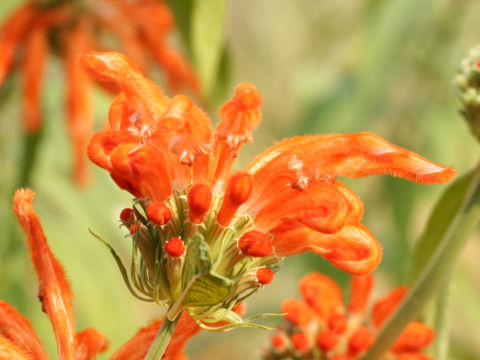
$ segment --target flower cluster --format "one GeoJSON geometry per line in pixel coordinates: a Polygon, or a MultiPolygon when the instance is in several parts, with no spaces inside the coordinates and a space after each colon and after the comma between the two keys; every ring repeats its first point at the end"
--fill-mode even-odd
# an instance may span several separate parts
{"type": "MultiPolygon", "coordinates": [[[[403,298],[408,290],[406,286],[397,287],[387,295],[374,303],[371,309],[370,317],[366,316],[366,311],[374,279],[372,275],[360,276],[352,276],[350,284],[350,299],[348,305],[344,305],[341,289],[332,279],[319,273],[310,273],[300,281],[299,288],[304,300],[288,299],[283,302],[282,309],[286,319],[285,323],[279,327],[272,338],[270,347],[263,349],[262,357],[266,360],[295,359],[351,360],[361,358],[365,353],[375,342],[375,333],[389,317],[403,298]]],[[[433,360],[428,356],[420,352],[434,340],[434,333],[432,329],[420,322],[411,322],[404,330],[384,358],[390,360],[433,360]]]]}
{"type": "MultiPolygon", "coordinates": [[[[193,91],[198,92],[198,84],[192,70],[186,60],[168,45],[167,38],[174,25],[173,17],[168,7],[160,0],[119,0],[45,1],[31,0],[22,6],[10,16],[2,26],[0,38],[0,87],[16,67],[22,71],[22,82],[24,102],[24,130],[29,134],[36,134],[42,126],[41,95],[42,80],[49,50],[60,56],[64,64],[67,82],[68,124],[73,145],[75,177],[80,184],[85,183],[88,175],[86,167],[85,149],[88,138],[91,134],[93,124],[92,85],[89,77],[84,72],[78,62],[78,56],[91,50],[110,48],[113,40],[118,42],[120,46],[142,70],[147,71],[152,57],[164,70],[170,89],[175,92],[183,85],[188,85],[193,91]],[[99,39],[106,40],[100,44],[99,39]]],[[[116,92],[115,87],[106,87],[110,90],[116,92]]]]}
{"type": "Polygon", "coordinates": [[[360,177],[375,174],[390,174],[422,183],[439,183],[447,181],[455,175],[454,170],[431,162],[413,153],[398,147],[371,133],[319,135],[298,137],[281,141],[257,157],[245,170],[231,173],[232,166],[243,144],[252,141],[252,129],[261,122],[262,97],[253,84],[243,83],[237,86],[234,96],[222,106],[219,112],[220,120],[213,134],[208,116],[186,96],[166,97],[161,89],[149,80],[123,55],[116,53],[89,53],[83,58],[84,67],[99,81],[114,84],[122,90],[110,107],[108,128],[94,135],[88,146],[88,155],[95,164],[107,170],[119,187],[128,191],[134,196],[133,206],[122,211],[120,218],[133,243],[130,281],[120,259],[116,257],[131,291],[139,298],[168,306],[167,317],[172,320],[185,309],[204,327],[213,322],[226,321],[236,325],[244,325],[241,318],[231,310],[236,303],[272,280],[274,271],[281,258],[310,250],[321,255],[334,265],[353,274],[366,274],[372,272],[381,260],[381,247],[361,221],[363,210],[362,202],[350,189],[337,180],[337,176],[360,177]]]}
{"type": "MultiPolygon", "coordinates": [[[[52,253],[45,236],[39,219],[33,209],[32,201],[35,194],[29,189],[15,191],[13,211],[17,216],[26,235],[32,261],[39,279],[39,292],[38,296],[42,304],[42,309],[50,319],[56,336],[58,351],[58,360],[90,360],[95,358],[97,354],[107,350],[108,342],[104,336],[91,327],[77,333],[75,329],[75,322],[73,314],[71,290],[62,266],[52,253]]],[[[9,360],[48,360],[49,358],[42,345],[30,322],[7,303],[0,300],[0,359],[9,360]]],[[[140,360],[144,358],[162,322],[157,320],[149,326],[141,330],[111,356],[109,360],[140,360]]],[[[188,339],[196,334],[200,329],[188,314],[184,313],[180,319],[172,340],[164,355],[163,360],[175,360],[186,359],[183,349],[188,339]]]]}
{"type": "Polygon", "coordinates": [[[467,55],[462,61],[458,72],[454,79],[454,83],[459,92],[460,99],[463,105],[462,114],[468,123],[473,134],[476,138],[480,140],[480,44],[471,49],[467,55]]]}

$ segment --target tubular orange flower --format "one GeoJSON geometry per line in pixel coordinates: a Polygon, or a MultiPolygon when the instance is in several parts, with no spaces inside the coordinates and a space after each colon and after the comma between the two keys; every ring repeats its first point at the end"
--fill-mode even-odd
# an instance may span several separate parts
{"type": "MultiPolygon", "coordinates": [[[[83,2],[81,12],[73,2],[59,1],[45,6],[39,5],[37,1],[30,0],[8,18],[2,27],[0,37],[0,87],[18,64],[23,74],[24,112],[24,129],[29,134],[36,134],[42,127],[41,93],[43,73],[49,50],[58,50],[64,63],[67,81],[68,115],[67,123],[72,141],[72,150],[74,161],[74,177],[80,185],[85,184],[89,180],[85,155],[86,143],[93,129],[92,86],[90,79],[78,64],[78,55],[93,49],[106,47],[101,41],[103,33],[109,33],[119,38],[121,47],[144,71],[148,68],[150,57],[165,71],[169,89],[174,92],[185,86],[199,94],[199,85],[191,67],[185,59],[168,45],[167,39],[174,26],[173,17],[168,7],[160,0],[99,0],[92,2],[83,2]]],[[[116,92],[117,88],[108,83],[104,86],[111,91],[116,92]]]]}
{"type": "MultiPolygon", "coordinates": [[[[365,311],[373,285],[373,275],[353,276],[350,283],[350,298],[347,307],[343,303],[340,288],[333,280],[324,275],[317,273],[311,273],[303,278],[300,282],[300,291],[303,297],[303,301],[295,299],[286,299],[282,305],[282,312],[286,313],[285,317],[286,322],[278,328],[275,336],[284,340],[281,350],[273,344],[268,348],[263,349],[263,360],[298,359],[313,359],[340,360],[345,359],[352,360],[361,358],[365,353],[375,342],[375,334],[382,322],[386,320],[399,304],[408,289],[404,286],[396,288],[373,305],[370,320],[366,316],[365,311]],[[317,346],[308,354],[303,354],[297,350],[294,337],[300,331],[317,346]],[[317,354],[314,358],[310,354],[317,354]]],[[[395,343],[385,356],[385,360],[432,359],[426,355],[422,354],[422,350],[432,343],[434,336],[433,330],[423,323],[417,322],[411,322],[397,339],[395,343]]]]}
{"type": "MultiPolygon", "coordinates": [[[[78,334],[75,331],[72,303],[72,294],[62,266],[51,252],[39,220],[33,209],[32,201],[34,197],[33,191],[29,189],[15,191],[13,212],[17,215],[20,224],[26,235],[30,253],[39,281],[39,298],[42,304],[42,309],[49,317],[56,335],[59,359],[72,359],[76,358],[77,351],[84,354],[90,354],[92,358],[99,352],[105,351],[108,343],[104,337],[92,329],[88,329],[78,334]]],[[[23,351],[34,359],[48,359],[41,345],[28,320],[21,316],[15,309],[4,302],[0,302],[0,333],[23,351]]]]}
{"type": "MultiPolygon", "coordinates": [[[[20,224],[23,228],[26,235],[32,261],[40,282],[39,298],[42,304],[42,309],[50,319],[57,339],[58,349],[58,359],[63,360],[92,360],[100,353],[106,351],[108,344],[107,339],[93,328],[88,328],[76,334],[72,306],[72,294],[62,266],[52,253],[49,247],[39,219],[33,209],[32,201],[35,195],[31,189],[23,189],[15,191],[13,212],[17,215],[20,224]]],[[[5,360],[17,359],[22,360],[48,360],[49,358],[42,345],[30,322],[20,314],[9,304],[0,300],[0,359],[5,360]]],[[[156,321],[146,328],[140,330],[137,334],[110,357],[111,360],[127,360],[143,359],[155,337],[155,333],[161,325],[162,321],[156,321]]],[[[201,329],[188,314],[184,313],[181,317],[171,342],[165,353],[164,360],[174,360],[187,359],[183,352],[186,342],[201,329]]]]}
{"type": "MultiPolygon", "coordinates": [[[[353,274],[368,274],[376,268],[382,256],[381,246],[361,223],[363,212],[362,201],[348,188],[336,180],[338,176],[360,177],[372,174],[390,174],[423,183],[440,183],[450,180],[455,174],[454,170],[431,162],[413,153],[391,144],[376,135],[368,133],[306,136],[281,141],[260,155],[243,171],[229,174],[242,144],[252,140],[252,130],[261,120],[262,97],[253,84],[243,83],[238,86],[233,97],[219,110],[220,121],[213,135],[210,129],[210,119],[188,97],[179,95],[170,99],[124,56],[118,53],[101,53],[91,52],[83,58],[84,67],[99,81],[112,84],[121,89],[109,112],[109,128],[93,136],[88,145],[88,155],[93,162],[108,171],[118,186],[134,195],[134,219],[123,223],[128,227],[134,223],[142,226],[133,236],[135,250],[132,256],[132,282],[137,291],[134,296],[170,307],[167,316],[171,321],[185,309],[203,326],[218,321],[241,322],[230,310],[239,299],[249,295],[265,282],[256,276],[259,269],[271,268],[284,257],[310,250],[323,256],[336,266],[353,274]],[[151,203],[162,203],[171,210],[171,219],[162,225],[149,220],[148,210],[151,203]],[[186,249],[185,254],[173,260],[163,246],[172,238],[180,238],[186,249]]],[[[324,288],[332,304],[326,306],[315,294],[307,299],[315,310],[326,314],[335,313],[342,303],[340,291],[324,288]]],[[[322,289],[321,284],[311,289],[312,281],[304,289],[312,294],[322,289]]],[[[359,311],[364,305],[361,301],[351,306],[359,311]]]]}

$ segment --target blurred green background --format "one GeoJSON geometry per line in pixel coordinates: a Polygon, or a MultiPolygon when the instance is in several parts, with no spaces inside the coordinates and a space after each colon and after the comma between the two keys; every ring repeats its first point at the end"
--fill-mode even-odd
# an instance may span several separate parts
{"type": "MultiPolygon", "coordinates": [[[[215,124],[218,106],[230,97],[235,84],[241,81],[254,82],[264,97],[263,122],[254,134],[256,142],[245,146],[236,167],[240,168],[251,160],[254,155],[281,138],[304,134],[372,131],[397,144],[443,164],[453,165],[461,175],[475,165],[480,149],[458,113],[459,105],[451,82],[457,66],[469,47],[480,41],[480,2],[473,0],[366,0],[362,1],[260,0],[231,0],[226,3],[225,18],[202,22],[202,17],[179,20],[183,36],[178,33],[173,41],[188,48],[201,70],[200,76],[209,83],[209,112],[215,124]],[[201,36],[185,36],[185,23],[190,21],[194,28],[217,27],[226,33],[217,42],[217,49],[202,48],[201,36]],[[219,64],[202,63],[210,56],[219,64]]],[[[141,327],[162,314],[158,307],[135,301],[126,289],[110,253],[87,232],[90,228],[111,243],[127,259],[130,248],[117,222],[119,211],[130,204],[130,194],[119,190],[105,171],[91,167],[94,174],[91,186],[83,190],[77,189],[70,176],[70,148],[65,121],[65,91],[62,64],[51,55],[44,87],[45,124],[30,185],[38,194],[35,205],[54,253],[64,265],[74,291],[74,303],[78,329],[93,326],[108,336],[113,351],[141,327]]],[[[18,73],[0,90],[0,230],[0,298],[12,303],[31,320],[51,354],[56,354],[51,327],[36,298],[37,283],[22,236],[10,210],[13,190],[17,185],[23,146],[21,98],[18,73]]],[[[423,186],[387,176],[344,181],[365,200],[364,222],[384,246],[384,259],[377,272],[376,295],[385,294],[390,288],[408,281],[412,246],[423,229],[429,213],[445,186],[423,186]]],[[[470,240],[453,274],[451,359],[479,359],[480,307],[480,243],[477,235],[470,240]]],[[[247,301],[248,313],[279,312],[282,299],[297,295],[296,285],[300,277],[313,270],[326,272],[345,285],[349,278],[316,255],[306,254],[286,259],[274,282],[247,301]]],[[[241,329],[225,333],[202,333],[190,342],[187,352],[192,360],[215,359],[253,359],[272,333],[259,330],[241,329]]],[[[111,98],[101,90],[96,89],[96,114],[97,130],[104,124],[111,98]]],[[[23,1],[3,0],[0,4],[0,17],[4,18],[23,1]]],[[[179,2],[189,7],[195,0],[179,2]]]]}

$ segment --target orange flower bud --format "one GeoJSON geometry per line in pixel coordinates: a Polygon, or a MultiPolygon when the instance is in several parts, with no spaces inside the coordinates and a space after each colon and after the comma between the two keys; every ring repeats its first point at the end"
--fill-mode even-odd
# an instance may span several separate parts
{"type": "Polygon", "coordinates": [[[273,335],[271,339],[271,343],[274,348],[278,351],[280,352],[286,349],[287,345],[287,339],[285,334],[283,333],[278,333],[274,335],[273,335]]]}
{"type": "Polygon", "coordinates": [[[170,219],[172,215],[170,209],[164,204],[160,202],[153,202],[146,207],[146,213],[148,217],[150,220],[158,225],[163,225],[167,223],[170,219]]]}
{"type": "Polygon", "coordinates": [[[334,332],[335,331],[329,330],[324,330],[317,335],[317,339],[316,339],[318,347],[325,352],[329,351],[335,348],[339,340],[339,335],[334,332]]]}
{"type": "Polygon", "coordinates": [[[182,240],[178,237],[172,237],[164,246],[165,250],[167,254],[173,257],[179,257],[183,255],[185,251],[185,246],[182,240]]]}
{"type": "Polygon", "coordinates": [[[373,323],[375,327],[379,327],[385,322],[401,301],[402,301],[408,290],[408,286],[402,286],[396,288],[383,298],[375,303],[372,309],[371,315],[373,323]]]}
{"type": "Polygon", "coordinates": [[[351,360],[351,358],[345,355],[344,355],[338,354],[340,355],[336,355],[331,358],[331,360],[351,360]]]}
{"type": "Polygon", "coordinates": [[[243,254],[254,257],[263,257],[270,256],[273,252],[273,247],[272,242],[269,236],[259,231],[253,230],[246,233],[240,238],[238,242],[238,246],[243,254]]]}
{"type": "Polygon", "coordinates": [[[221,207],[218,214],[217,221],[224,226],[228,226],[236,211],[240,206],[248,200],[252,191],[253,183],[251,175],[245,172],[238,172],[229,179],[226,187],[225,194],[221,207]]]}
{"type": "Polygon", "coordinates": [[[418,322],[410,322],[398,338],[391,349],[391,351],[395,353],[410,352],[414,352],[419,351],[429,345],[433,340],[435,336],[434,331],[428,326],[422,323],[418,322]]]}
{"type": "Polygon", "coordinates": [[[198,224],[202,223],[204,218],[210,207],[212,198],[212,194],[211,190],[209,186],[205,184],[196,184],[188,190],[187,201],[188,199],[189,217],[193,223],[198,224]]]}
{"type": "Polygon", "coordinates": [[[120,220],[126,223],[127,222],[132,218],[133,213],[133,209],[129,208],[126,208],[122,210],[120,214],[120,220]]]}
{"type": "Polygon", "coordinates": [[[261,268],[257,270],[256,275],[257,279],[260,284],[264,285],[268,284],[273,280],[274,274],[272,270],[268,268],[261,268]]]}
{"type": "Polygon", "coordinates": [[[344,315],[340,314],[334,314],[328,318],[328,325],[331,330],[338,334],[340,334],[344,333],[347,328],[347,319],[344,315]]]}
{"type": "Polygon", "coordinates": [[[311,346],[310,342],[308,338],[305,333],[304,333],[298,332],[300,333],[296,333],[292,334],[291,339],[294,348],[300,352],[306,352],[311,346]]]}
{"type": "Polygon", "coordinates": [[[137,224],[132,224],[129,229],[129,230],[131,234],[135,234],[136,233],[138,228],[137,224]]]}
{"type": "Polygon", "coordinates": [[[350,355],[356,355],[361,353],[365,351],[370,348],[373,344],[375,340],[373,333],[369,328],[363,326],[360,327],[353,333],[348,342],[348,347],[350,355]]]}
{"type": "Polygon", "coordinates": [[[366,308],[370,295],[373,285],[373,275],[366,275],[364,276],[352,276],[350,283],[350,302],[348,306],[348,311],[351,313],[361,313],[366,308]]]}

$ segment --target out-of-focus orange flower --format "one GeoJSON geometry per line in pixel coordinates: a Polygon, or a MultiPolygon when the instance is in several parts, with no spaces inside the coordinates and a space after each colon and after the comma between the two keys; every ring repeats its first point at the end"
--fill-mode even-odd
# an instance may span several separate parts
{"type": "MultiPolygon", "coordinates": [[[[22,189],[15,192],[13,210],[25,232],[32,261],[39,279],[40,287],[38,296],[42,304],[42,309],[50,319],[57,339],[58,355],[59,360],[90,360],[95,358],[97,354],[106,351],[108,344],[107,339],[93,328],[88,328],[78,333],[76,332],[72,306],[72,294],[62,266],[52,253],[46,239],[39,219],[34,211],[32,201],[35,195],[31,189],[22,189]]],[[[0,360],[48,360],[49,358],[44,349],[30,322],[6,302],[0,300],[0,360]]],[[[139,360],[144,358],[153,341],[163,321],[155,321],[149,326],[141,330],[109,358],[112,360],[139,360]]],[[[186,342],[201,329],[188,314],[184,313],[181,317],[173,335],[172,339],[165,353],[164,360],[174,360],[187,359],[183,352],[186,342]]]]}
{"type": "MultiPolygon", "coordinates": [[[[406,286],[397,287],[384,297],[374,303],[369,318],[366,312],[374,280],[373,275],[355,276],[351,278],[348,304],[344,304],[339,286],[331,279],[323,274],[311,273],[302,279],[300,283],[300,291],[303,297],[303,301],[295,299],[286,299],[282,305],[282,312],[286,313],[285,317],[286,322],[278,328],[269,347],[263,350],[263,359],[268,360],[288,359],[293,358],[300,359],[352,360],[361,358],[365,353],[375,342],[375,335],[380,326],[387,320],[402,300],[408,290],[406,286]],[[299,350],[295,343],[294,335],[302,333],[310,345],[308,349],[299,350]],[[279,346],[279,338],[283,340],[279,346]]],[[[421,352],[432,343],[434,336],[433,330],[425,324],[418,322],[410,322],[385,356],[386,360],[400,360],[412,359],[434,360],[421,352]]]]}
{"type": "MultiPolygon", "coordinates": [[[[41,91],[45,68],[49,52],[59,54],[65,66],[68,127],[72,141],[72,151],[74,159],[74,176],[79,184],[85,184],[88,179],[87,163],[85,156],[86,143],[92,131],[94,116],[92,105],[92,86],[90,78],[85,74],[78,62],[78,57],[90,50],[98,50],[112,47],[112,39],[117,40],[119,48],[129,55],[134,62],[146,72],[152,60],[164,70],[168,86],[172,92],[177,92],[185,85],[195,92],[199,91],[197,80],[188,62],[168,44],[168,37],[173,28],[174,20],[169,8],[160,0],[102,0],[74,2],[70,1],[55,1],[50,4],[34,0],[30,0],[13,13],[3,24],[0,31],[0,87],[16,67],[22,72],[22,85],[24,97],[24,129],[29,134],[36,134],[42,127],[41,91]]],[[[116,88],[105,84],[107,89],[116,92],[116,88]]]]}
{"type": "MultiPolygon", "coordinates": [[[[320,135],[298,137],[281,141],[257,157],[245,170],[230,174],[233,164],[244,142],[252,142],[252,129],[261,122],[262,97],[253,84],[241,83],[236,89],[233,98],[225,103],[219,111],[220,120],[213,134],[209,117],[188,97],[180,95],[168,99],[161,89],[149,80],[124,56],[118,53],[91,53],[84,57],[85,68],[100,82],[114,84],[122,90],[109,109],[109,128],[93,136],[88,145],[88,155],[94,163],[107,170],[119,187],[128,191],[136,197],[128,218],[121,216],[122,224],[129,229],[135,225],[132,236],[135,247],[133,256],[132,281],[138,291],[137,296],[176,309],[169,314],[172,318],[183,308],[199,320],[220,321],[237,299],[247,296],[263,284],[256,277],[259,268],[269,268],[283,257],[311,250],[323,256],[336,266],[353,274],[366,274],[372,272],[381,260],[381,246],[361,222],[363,207],[361,200],[348,188],[337,180],[337,176],[358,177],[375,174],[390,174],[426,184],[447,182],[455,175],[455,170],[431,162],[413,153],[398,147],[371,133],[320,135]],[[214,277],[208,282],[214,296],[185,303],[193,282],[202,272],[214,277]],[[186,253],[173,259],[166,247],[171,238],[181,239],[186,253]],[[169,219],[162,216],[160,224],[149,212],[150,207],[168,208],[169,219]],[[191,263],[203,256],[205,265],[191,263]]],[[[323,311],[334,312],[338,294],[331,294],[331,304],[323,311]]],[[[314,309],[320,310],[311,298],[314,309]]]]}

